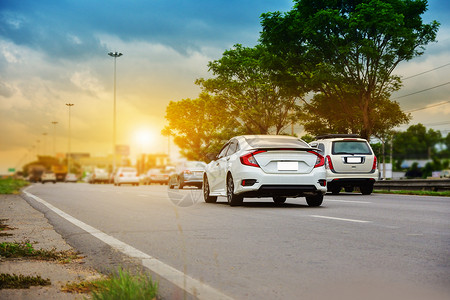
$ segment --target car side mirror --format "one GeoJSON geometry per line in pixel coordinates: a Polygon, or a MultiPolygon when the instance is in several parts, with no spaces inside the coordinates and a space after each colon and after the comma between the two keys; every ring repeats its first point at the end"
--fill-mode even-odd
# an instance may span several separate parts
{"type": "Polygon", "coordinates": [[[207,159],[211,161],[215,160],[217,157],[216,155],[212,153],[208,153],[206,156],[207,159]]]}

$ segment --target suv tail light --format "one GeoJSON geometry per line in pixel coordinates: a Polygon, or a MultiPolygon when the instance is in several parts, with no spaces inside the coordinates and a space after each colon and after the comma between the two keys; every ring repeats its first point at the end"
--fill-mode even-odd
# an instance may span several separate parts
{"type": "Polygon", "coordinates": [[[325,162],[325,160],[323,156],[314,151],[308,151],[308,152],[316,155],[317,157],[316,162],[314,166],[314,168],[315,168],[319,167],[324,166],[325,162]]]}
{"type": "Polygon", "coordinates": [[[267,152],[264,150],[259,150],[247,154],[240,157],[240,160],[243,165],[251,166],[260,168],[260,167],[254,156],[255,155],[260,153],[267,152]]]}
{"type": "Polygon", "coordinates": [[[326,157],[326,168],[332,170],[333,172],[334,168],[331,160],[331,158],[328,154],[326,157]]]}
{"type": "Polygon", "coordinates": [[[372,171],[375,171],[377,168],[377,158],[378,157],[374,156],[374,160],[372,168],[372,171]]]}

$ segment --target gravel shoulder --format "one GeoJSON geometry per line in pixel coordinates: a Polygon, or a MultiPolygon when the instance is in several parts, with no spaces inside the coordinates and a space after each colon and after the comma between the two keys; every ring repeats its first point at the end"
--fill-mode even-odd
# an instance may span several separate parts
{"type": "MultiPolygon", "coordinates": [[[[37,276],[38,275],[45,279],[49,278],[52,285],[44,287],[32,287],[29,289],[6,289],[0,290],[0,299],[82,299],[89,296],[85,294],[75,294],[63,292],[60,289],[69,282],[77,282],[96,279],[101,277],[102,275],[92,268],[87,266],[84,258],[74,260],[64,264],[53,261],[41,261],[25,259],[12,259],[0,258],[0,273],[37,276]]],[[[1,232],[12,234],[12,236],[0,236],[0,242],[20,242],[28,240],[32,243],[35,249],[45,249],[50,250],[54,248],[58,251],[72,250],[77,251],[65,242],[65,240],[54,229],[48,222],[44,215],[32,207],[19,195],[0,195],[0,219],[4,219],[4,223],[12,229],[1,232]]]]}

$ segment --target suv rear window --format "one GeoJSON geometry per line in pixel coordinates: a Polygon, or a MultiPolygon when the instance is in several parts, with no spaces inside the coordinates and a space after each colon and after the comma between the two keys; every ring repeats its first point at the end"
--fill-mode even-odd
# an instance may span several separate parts
{"type": "Polygon", "coordinates": [[[373,153],[372,152],[368,144],[364,141],[334,141],[333,144],[332,150],[332,154],[361,154],[370,155],[373,153]]]}

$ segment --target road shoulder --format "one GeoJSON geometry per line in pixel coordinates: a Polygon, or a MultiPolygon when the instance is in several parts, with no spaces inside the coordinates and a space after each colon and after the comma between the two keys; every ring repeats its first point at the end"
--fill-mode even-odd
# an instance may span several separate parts
{"type": "MultiPolygon", "coordinates": [[[[74,294],[62,292],[61,288],[69,282],[76,282],[95,279],[101,277],[101,274],[97,272],[92,268],[85,265],[85,258],[77,259],[64,264],[53,261],[42,261],[23,259],[12,259],[0,258],[0,273],[28,275],[38,275],[45,279],[50,278],[52,285],[45,287],[33,287],[29,289],[6,289],[0,290],[0,299],[82,299],[88,295],[82,294],[74,294]]],[[[58,251],[74,250],[53,228],[43,214],[32,207],[19,195],[0,195],[0,218],[12,229],[1,232],[12,234],[9,236],[0,236],[0,242],[17,242],[30,241],[35,249],[43,249],[50,250],[54,248],[58,251]]]]}

